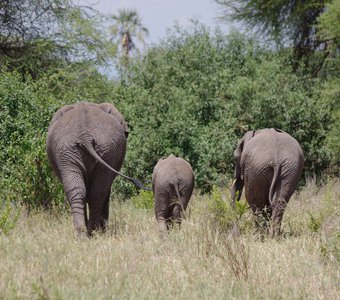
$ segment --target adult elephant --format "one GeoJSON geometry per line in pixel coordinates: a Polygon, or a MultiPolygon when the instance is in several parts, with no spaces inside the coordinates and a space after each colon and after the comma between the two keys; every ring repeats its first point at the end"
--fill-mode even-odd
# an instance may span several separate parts
{"type": "Polygon", "coordinates": [[[172,154],[165,158],[160,159],[154,168],[152,179],[152,187],[155,199],[155,213],[159,228],[160,231],[166,231],[171,223],[175,222],[179,225],[181,224],[184,210],[185,211],[192,194],[194,185],[194,175],[190,164],[182,158],[174,156],[172,154]]]}
{"type": "Polygon", "coordinates": [[[231,190],[231,196],[233,203],[241,197],[243,186],[245,186],[245,196],[253,212],[264,217],[269,221],[271,218],[270,236],[274,237],[279,234],[283,215],[286,206],[289,200],[296,188],[301,175],[304,164],[304,159],[303,152],[298,142],[292,137],[282,130],[270,128],[256,131],[248,131],[238,143],[234,153],[235,161],[235,178],[231,190]]]}
{"type": "Polygon", "coordinates": [[[128,127],[123,117],[113,105],[108,103],[98,104],[81,102],[73,105],[68,105],[58,110],[53,117],[48,130],[47,145],[47,153],[53,169],[63,184],[66,195],[71,207],[75,229],[80,234],[86,233],[91,234],[94,229],[105,229],[109,214],[109,198],[112,183],[116,176],[120,175],[142,188],[145,187],[137,180],[124,175],[118,172],[122,166],[126,150],[126,142],[128,134],[128,127]],[[89,218],[87,214],[86,204],[89,208],[89,218]]]}

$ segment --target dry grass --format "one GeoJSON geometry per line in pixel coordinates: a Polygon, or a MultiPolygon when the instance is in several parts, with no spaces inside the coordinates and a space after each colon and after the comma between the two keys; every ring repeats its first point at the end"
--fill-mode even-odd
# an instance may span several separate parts
{"type": "Polygon", "coordinates": [[[71,217],[66,213],[59,216],[42,212],[31,214],[28,218],[22,217],[16,227],[7,235],[0,235],[0,299],[110,299],[323,299],[337,299],[340,293],[339,276],[339,216],[340,182],[331,182],[320,189],[311,182],[298,194],[289,203],[284,219],[282,238],[278,240],[260,239],[248,222],[251,215],[247,213],[239,220],[245,224],[237,235],[222,231],[213,221],[214,217],[209,210],[209,201],[215,201],[211,197],[195,195],[190,204],[190,210],[181,230],[174,230],[162,239],[158,234],[152,210],[136,209],[131,203],[119,204],[112,200],[109,230],[104,234],[98,235],[91,239],[80,239],[74,236],[71,217]]]}

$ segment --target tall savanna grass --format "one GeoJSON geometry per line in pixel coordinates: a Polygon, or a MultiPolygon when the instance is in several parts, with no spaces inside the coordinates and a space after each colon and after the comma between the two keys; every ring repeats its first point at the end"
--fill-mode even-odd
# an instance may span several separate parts
{"type": "Polygon", "coordinates": [[[158,234],[153,209],[146,204],[138,205],[138,201],[150,202],[146,194],[123,203],[112,198],[110,210],[110,222],[106,233],[82,239],[75,236],[70,213],[46,212],[42,211],[32,212],[27,216],[23,208],[17,224],[8,234],[0,234],[0,299],[7,299],[234,299],[337,299],[340,292],[339,279],[339,235],[340,221],[339,215],[340,181],[331,181],[319,188],[311,181],[299,192],[294,195],[287,208],[284,218],[281,237],[275,240],[264,237],[254,229],[252,215],[243,201],[235,211],[229,206],[227,189],[216,189],[209,195],[193,195],[180,231],[176,228],[164,236],[158,234]]]}

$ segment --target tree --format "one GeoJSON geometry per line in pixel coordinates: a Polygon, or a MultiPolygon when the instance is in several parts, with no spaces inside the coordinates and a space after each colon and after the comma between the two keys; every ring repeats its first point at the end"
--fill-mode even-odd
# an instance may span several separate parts
{"type": "Polygon", "coordinates": [[[112,50],[112,46],[102,32],[106,32],[100,28],[101,21],[98,14],[92,9],[88,7],[76,6],[69,0],[4,0],[0,2],[0,62],[5,63],[12,69],[21,70],[22,74],[28,72],[35,78],[38,72],[59,64],[67,64],[73,61],[86,60],[90,60],[95,63],[102,64],[107,57],[106,53],[112,50]]]}
{"type": "Polygon", "coordinates": [[[334,77],[339,79],[340,75],[340,57],[339,53],[340,47],[340,0],[334,0],[326,6],[326,11],[319,17],[318,22],[318,32],[320,39],[327,41],[329,55],[326,61],[327,66],[326,67],[327,77],[334,77]]]}
{"type": "Polygon", "coordinates": [[[123,49],[125,55],[128,56],[131,50],[136,47],[133,38],[137,38],[140,42],[144,43],[144,36],[148,34],[148,29],[142,25],[142,21],[138,14],[135,10],[128,10],[122,9],[124,10],[118,10],[118,15],[112,15],[111,17],[115,24],[111,26],[111,32],[114,39],[119,39],[121,45],[122,51],[123,49]]]}
{"type": "MultiPolygon", "coordinates": [[[[160,45],[148,49],[142,59],[132,61],[128,67],[128,77],[123,71],[114,91],[116,104],[128,122],[130,128],[129,145],[124,166],[124,173],[146,179],[159,158],[171,154],[178,155],[190,161],[195,173],[196,187],[206,191],[216,184],[226,184],[232,175],[234,159],[233,154],[237,141],[247,130],[275,127],[285,130],[299,141],[305,153],[305,174],[320,174],[329,164],[328,152],[325,146],[325,139],[331,123],[329,102],[321,103],[317,90],[319,81],[293,72],[291,66],[287,62],[290,56],[290,51],[278,51],[262,47],[254,40],[238,34],[225,35],[219,32],[213,34],[203,26],[196,25],[193,29],[179,30],[165,39],[160,45]]],[[[114,185],[127,195],[130,187],[118,180],[114,185]]]]}
{"type": "Polygon", "coordinates": [[[316,25],[319,17],[325,10],[326,5],[331,0],[316,0],[302,1],[288,0],[272,1],[250,0],[214,0],[219,4],[227,8],[223,17],[229,17],[233,20],[243,22],[251,28],[256,28],[262,33],[273,37],[275,41],[285,45],[293,45],[295,61],[294,65],[296,70],[300,62],[304,62],[308,66],[313,65],[314,53],[319,52],[324,53],[316,62],[316,72],[328,55],[327,46],[327,41],[317,34],[318,28],[316,25]]]}
{"type": "Polygon", "coordinates": [[[326,6],[326,12],[319,17],[318,24],[319,34],[321,38],[327,40],[329,55],[325,61],[322,75],[328,79],[324,84],[320,97],[320,101],[326,101],[331,108],[332,112],[331,118],[332,120],[332,125],[331,129],[327,135],[327,143],[333,158],[333,172],[339,176],[340,172],[340,134],[339,136],[340,128],[340,63],[340,21],[340,0],[334,0],[326,6]]]}

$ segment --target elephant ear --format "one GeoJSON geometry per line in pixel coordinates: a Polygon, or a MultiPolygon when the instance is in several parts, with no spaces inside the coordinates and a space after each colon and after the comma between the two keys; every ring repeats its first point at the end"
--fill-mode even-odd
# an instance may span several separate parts
{"type": "Polygon", "coordinates": [[[255,135],[255,131],[248,131],[239,141],[234,152],[235,164],[234,178],[239,178],[243,180],[243,176],[241,168],[241,159],[243,150],[251,138],[255,135]]]}
{"type": "Polygon", "coordinates": [[[241,178],[241,169],[240,165],[241,157],[243,149],[243,143],[244,145],[243,137],[238,143],[236,148],[234,152],[235,163],[234,178],[241,178]]]}
{"type": "Polygon", "coordinates": [[[67,112],[73,109],[74,107],[74,105],[67,105],[63,107],[58,110],[54,115],[50,123],[49,128],[50,129],[55,123],[57,121],[67,112]]]}
{"type": "Polygon", "coordinates": [[[127,122],[125,121],[123,116],[116,108],[113,104],[109,103],[103,103],[98,105],[98,107],[105,112],[113,116],[118,119],[124,130],[124,131],[126,138],[127,138],[129,134],[129,130],[127,122]]]}

